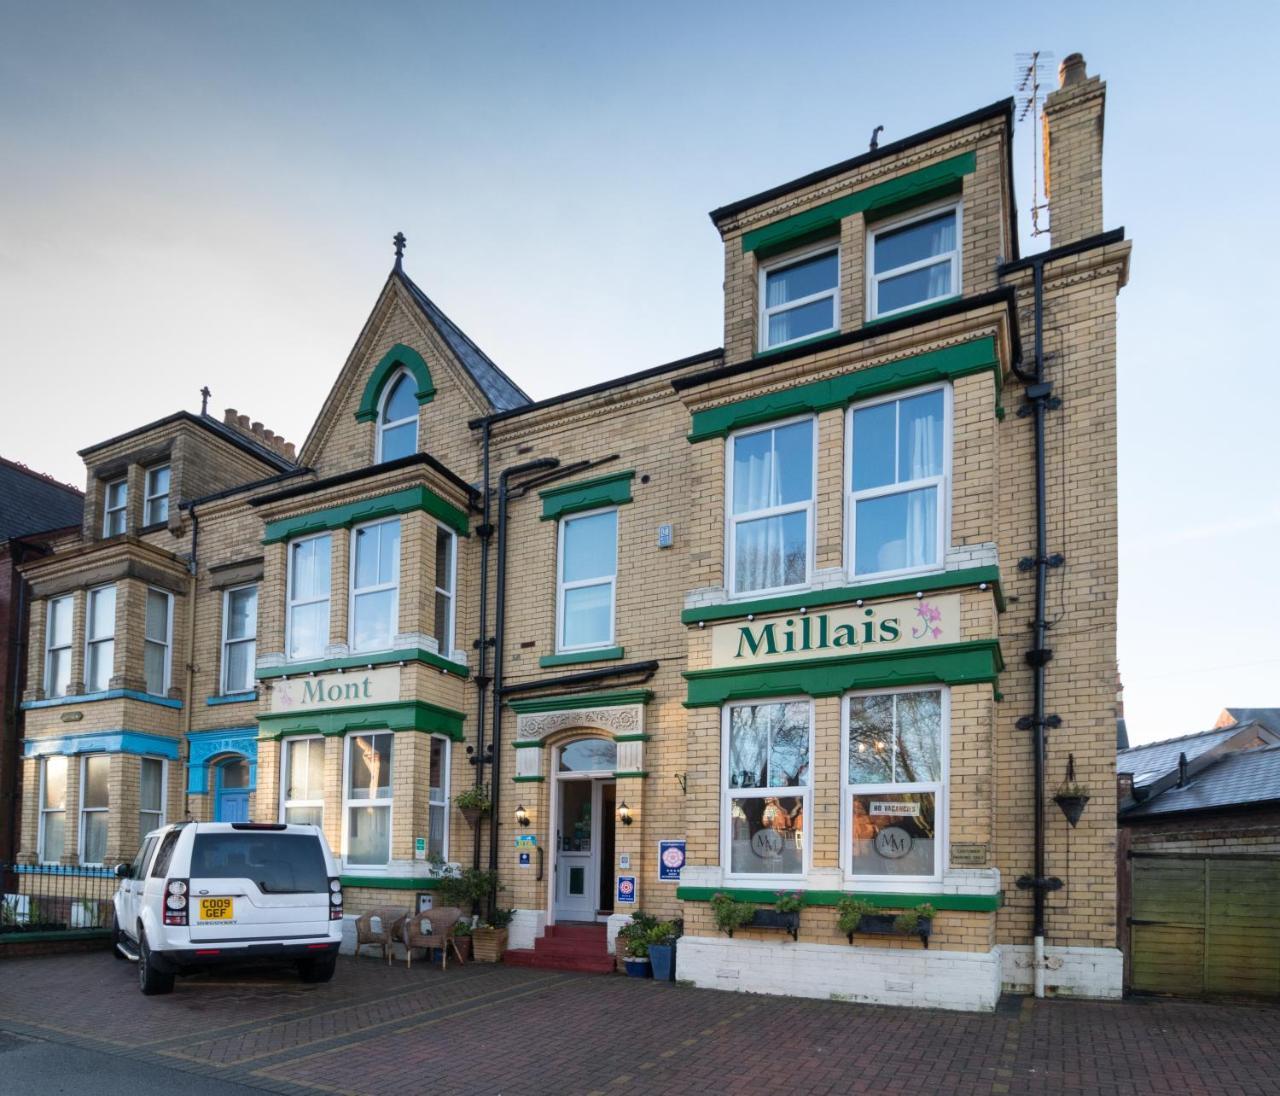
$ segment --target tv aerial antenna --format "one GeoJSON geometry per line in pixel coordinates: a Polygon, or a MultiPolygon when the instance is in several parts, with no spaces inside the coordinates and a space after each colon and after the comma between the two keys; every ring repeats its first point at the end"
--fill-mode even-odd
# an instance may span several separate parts
{"type": "Polygon", "coordinates": [[[1051,77],[1052,52],[1038,51],[1016,54],[1015,92],[1017,108],[1017,123],[1031,120],[1033,135],[1031,144],[1033,164],[1033,183],[1031,213],[1032,237],[1049,232],[1048,227],[1041,227],[1040,218],[1049,208],[1042,188],[1041,164],[1044,153],[1041,115],[1047,84],[1051,77]]]}

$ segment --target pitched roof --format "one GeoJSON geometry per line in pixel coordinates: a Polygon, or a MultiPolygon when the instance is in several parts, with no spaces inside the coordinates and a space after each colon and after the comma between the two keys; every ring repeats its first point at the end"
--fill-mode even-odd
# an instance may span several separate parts
{"type": "Polygon", "coordinates": [[[24,465],[0,457],[0,542],[16,537],[49,530],[78,526],[82,521],[84,501],[83,492],[69,485],[63,484],[24,465]]]}
{"type": "Polygon", "coordinates": [[[1117,751],[1117,772],[1133,774],[1135,785],[1142,786],[1177,767],[1180,755],[1185,753],[1189,762],[1224,742],[1240,730],[1238,724],[1225,728],[1217,728],[1117,751]]]}
{"type": "Polygon", "coordinates": [[[510,378],[401,270],[397,269],[395,273],[429,321],[480,389],[495,410],[505,411],[524,406],[532,402],[530,397],[510,378]]]}
{"type": "Polygon", "coordinates": [[[129,438],[169,424],[186,421],[206,429],[245,452],[282,471],[289,471],[298,467],[298,463],[271,449],[238,430],[232,428],[206,413],[198,415],[184,410],[135,428],[80,450],[78,455],[84,457],[129,438]]]}
{"type": "Polygon", "coordinates": [[[1181,812],[1205,810],[1280,800],[1280,744],[1228,753],[1189,780],[1182,788],[1172,787],[1149,800],[1125,812],[1125,819],[1181,812]]]}
{"type": "MultiPolygon", "coordinates": [[[[1241,725],[1252,722],[1260,723],[1268,729],[1280,735],[1280,708],[1242,707],[1224,709],[1223,715],[1233,721],[1235,725],[1241,725]]],[[[1226,718],[1219,718],[1219,726],[1227,726],[1232,725],[1226,718]]]]}

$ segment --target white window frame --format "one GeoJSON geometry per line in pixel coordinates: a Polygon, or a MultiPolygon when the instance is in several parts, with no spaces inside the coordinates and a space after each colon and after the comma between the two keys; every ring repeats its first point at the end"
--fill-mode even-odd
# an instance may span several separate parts
{"type": "Polygon", "coordinates": [[[867,314],[869,319],[879,319],[909,312],[962,294],[962,271],[963,227],[962,202],[955,198],[914,211],[909,215],[873,226],[867,231],[865,266],[867,273],[867,314]],[[951,252],[943,253],[877,274],[874,268],[874,246],[878,236],[898,230],[920,221],[931,219],[947,211],[954,211],[956,246],[951,252]],[[947,293],[886,311],[880,311],[878,307],[878,290],[880,281],[939,264],[948,255],[951,263],[951,288],[947,293]]]}
{"type": "Polygon", "coordinates": [[[147,833],[159,828],[165,824],[168,789],[167,785],[168,777],[168,766],[164,758],[152,756],[141,756],[139,760],[139,785],[138,789],[139,840],[143,839],[147,833]],[[142,773],[145,762],[157,762],[160,766],[160,804],[158,812],[143,808],[141,799],[142,783],[142,773]],[[143,815],[159,815],[154,825],[146,825],[143,821],[143,815]]]}
{"type": "Polygon", "coordinates": [[[38,802],[39,810],[36,857],[40,864],[60,864],[67,854],[66,797],[67,778],[69,771],[71,758],[65,755],[47,755],[39,759],[38,802]],[[46,769],[49,762],[54,760],[61,760],[66,768],[64,775],[64,796],[61,808],[45,808],[46,769]],[[57,860],[48,860],[44,859],[46,826],[46,816],[50,814],[61,814],[63,818],[63,844],[61,858],[57,860]]]}
{"type": "Polygon", "coordinates": [[[333,582],[332,578],[333,540],[330,530],[289,540],[287,547],[286,570],[286,604],[285,651],[287,660],[292,660],[292,638],[294,609],[324,602],[328,607],[323,645],[317,653],[300,656],[299,661],[309,661],[324,657],[325,652],[329,645],[329,637],[331,633],[333,582]],[[298,545],[322,538],[330,538],[330,565],[326,596],[320,597],[293,599],[294,547],[298,545]]]}
{"type": "MultiPolygon", "coordinates": [[[[844,433],[844,478],[846,521],[845,568],[851,583],[901,576],[942,572],[945,568],[947,548],[950,542],[953,435],[953,390],[950,383],[942,382],[887,394],[853,404],[846,411],[844,433]],[[855,411],[878,405],[900,401],[934,391],[943,392],[943,461],[942,474],[853,491],[853,424],[855,411]],[[926,565],[879,571],[858,572],[856,554],[856,502],[879,497],[900,494],[931,487],[937,489],[937,531],[936,562],[926,565]]],[[[898,428],[896,419],[894,441],[895,471],[898,451],[898,428]]]]}
{"type": "Polygon", "coordinates": [[[376,426],[375,464],[383,463],[383,444],[384,436],[387,431],[412,422],[415,426],[414,454],[421,452],[419,415],[420,407],[416,399],[416,381],[407,369],[400,368],[385,383],[378,402],[376,426]],[[407,417],[389,422],[383,422],[384,413],[392,392],[401,378],[406,378],[415,391],[415,411],[412,417],[407,417]]]}
{"type": "Polygon", "coordinates": [[[148,645],[164,646],[164,665],[162,686],[159,692],[150,695],[166,696],[172,684],[172,664],[174,605],[174,597],[172,593],[156,587],[147,587],[147,595],[154,593],[166,598],[166,640],[162,643],[146,633],[146,614],[144,608],[144,677],[145,675],[145,652],[148,645]]]}
{"type": "Polygon", "coordinates": [[[116,627],[116,617],[119,607],[118,599],[119,593],[114,582],[91,588],[86,592],[85,613],[84,675],[86,692],[90,694],[110,689],[110,679],[114,675],[116,627]],[[96,636],[92,634],[94,598],[97,594],[111,588],[116,604],[112,619],[112,630],[110,636],[96,636]],[[93,664],[92,653],[94,646],[110,643],[112,654],[111,659],[112,671],[103,690],[96,689],[90,680],[90,670],[93,664]]]}
{"type": "Polygon", "coordinates": [[[429,737],[433,743],[438,740],[442,743],[442,785],[440,791],[440,798],[433,798],[434,789],[430,782],[430,760],[428,756],[428,848],[431,844],[432,838],[430,824],[432,807],[442,807],[441,814],[443,821],[440,846],[440,856],[447,862],[449,855],[450,807],[450,781],[451,751],[452,741],[447,736],[434,734],[429,737]]]}
{"type": "MultiPolygon", "coordinates": [[[[323,831],[324,817],[324,799],[288,799],[293,746],[301,743],[324,742],[324,737],[313,735],[299,736],[286,736],[282,741],[282,752],[280,772],[280,799],[278,820],[282,823],[287,822],[287,811],[291,808],[319,808],[321,818],[320,827],[323,831]]],[[[321,787],[324,787],[323,770],[321,776],[321,787]]],[[[346,796],[346,786],[344,782],[344,800],[346,796]]],[[[325,762],[322,756],[322,769],[325,762]]],[[[344,842],[345,840],[345,822],[344,824],[344,842]]]]}
{"type": "Polygon", "coordinates": [[[840,865],[847,886],[881,885],[889,891],[896,887],[935,884],[941,880],[949,864],[949,845],[951,701],[949,686],[941,684],[850,691],[841,697],[840,766],[840,865]],[[941,731],[940,756],[942,769],[941,780],[936,782],[902,783],[848,784],[850,698],[878,695],[901,695],[916,692],[941,692],[941,731]],[[933,792],[935,796],[935,870],[933,874],[916,876],[854,874],[852,868],[852,799],[855,794],[901,794],[913,792],[933,792]]]}
{"type": "MultiPolygon", "coordinates": [[[[441,657],[452,660],[452,651],[457,647],[456,624],[457,584],[457,558],[458,538],[456,532],[443,524],[436,523],[437,537],[441,531],[449,536],[449,574],[450,588],[446,590],[440,586],[437,573],[434,588],[434,595],[447,597],[449,602],[449,618],[448,622],[449,642],[443,646],[438,646],[438,652],[441,657]]],[[[432,627],[434,632],[434,623],[435,604],[433,597],[432,608],[432,627]]],[[[434,543],[432,547],[434,556],[434,543]]],[[[440,637],[436,636],[438,642],[440,637]]]]}
{"type": "Polygon", "coordinates": [[[69,689],[71,677],[71,654],[73,647],[74,621],[74,595],[69,594],[49,599],[46,610],[44,689],[46,698],[50,699],[67,695],[67,689],[60,692],[54,691],[52,676],[52,662],[51,655],[55,652],[65,652],[67,661],[67,685],[69,689]],[[63,601],[71,604],[71,622],[65,642],[55,646],[52,642],[53,632],[54,606],[63,601]]]}
{"type": "Polygon", "coordinates": [[[608,649],[614,646],[616,639],[616,616],[618,561],[618,544],[620,540],[620,522],[617,506],[611,506],[564,515],[557,523],[556,590],[556,654],[608,649]],[[565,533],[569,524],[575,521],[601,515],[607,513],[614,514],[615,534],[615,564],[612,575],[569,581],[563,579],[565,557],[565,533]],[[610,587],[609,635],[606,641],[586,644],[568,645],[563,642],[565,618],[565,591],[606,585],[610,587]]]}
{"type": "Polygon", "coordinates": [[[257,614],[257,598],[261,595],[257,583],[248,583],[230,587],[224,590],[222,611],[220,684],[220,695],[231,695],[254,690],[255,683],[253,675],[256,663],[257,614]],[[252,619],[253,633],[249,636],[233,638],[228,636],[228,625],[230,618],[231,595],[247,590],[255,590],[255,609],[252,619]],[[230,661],[227,655],[231,646],[253,644],[256,657],[250,659],[248,665],[250,679],[244,687],[233,688],[228,684],[227,673],[230,661]]]}
{"type": "Polygon", "coordinates": [[[837,239],[833,238],[820,245],[801,249],[772,258],[758,269],[758,345],[762,351],[770,351],[840,332],[841,249],[837,239]],[[770,308],[766,304],[767,276],[776,270],[825,255],[834,252],[836,260],[836,281],[832,288],[770,308]],[[769,320],[774,315],[792,310],[828,297],[832,299],[833,326],[828,328],[774,344],[768,341],[769,320]]]}
{"type": "Polygon", "coordinates": [[[720,854],[724,879],[743,883],[796,886],[806,881],[812,868],[813,844],[813,805],[816,770],[815,759],[815,728],[816,708],[813,698],[805,695],[737,700],[724,704],[721,709],[721,790],[719,820],[721,833],[720,854]],[[731,713],[733,709],[771,704],[785,705],[791,703],[803,703],[808,707],[809,737],[808,745],[809,777],[805,787],[731,788],[729,778],[731,713]],[[797,874],[733,873],[732,868],[732,836],[731,813],[733,799],[803,797],[804,825],[803,871],[797,874]]]}
{"type": "Polygon", "coordinates": [[[110,756],[103,753],[89,753],[80,756],[79,783],[79,800],[77,846],[77,858],[80,866],[102,867],[106,861],[106,845],[104,841],[103,861],[90,861],[85,859],[85,844],[86,816],[90,814],[102,814],[106,816],[108,827],[111,802],[110,764],[110,756]],[[85,804],[87,784],[87,771],[90,763],[100,758],[106,762],[108,771],[107,786],[108,801],[106,807],[87,807],[85,804]]]}
{"type": "Polygon", "coordinates": [[[152,525],[167,521],[169,512],[172,477],[172,472],[170,463],[164,463],[146,469],[144,484],[144,525],[152,525]],[[154,478],[162,471],[169,471],[169,484],[163,492],[154,491],[154,478]],[[160,517],[152,518],[153,505],[162,499],[164,500],[165,514],[160,517]]]}
{"type": "Polygon", "coordinates": [[[120,477],[103,483],[103,537],[110,537],[126,533],[128,526],[128,482],[127,477],[120,477]],[[123,496],[119,505],[113,507],[111,503],[112,497],[112,489],[123,485],[123,496]],[[112,520],[115,514],[121,514],[120,527],[118,531],[112,532],[112,520]]]}
{"type": "Polygon", "coordinates": [[[741,429],[730,434],[725,450],[725,560],[726,590],[729,599],[756,599],[777,593],[806,589],[810,585],[815,567],[816,499],[818,484],[818,445],[819,423],[816,415],[804,414],[741,429]],[[734,484],[733,480],[734,456],[737,439],[788,426],[803,421],[811,422],[811,484],[810,497],[807,503],[791,503],[738,514],[733,514],[734,484]],[[737,526],[746,522],[793,513],[802,510],[807,511],[805,579],[801,583],[736,592],[736,540],[737,526]]]}
{"type": "Polygon", "coordinates": [[[393,731],[386,729],[375,729],[368,731],[352,731],[344,734],[343,739],[341,846],[343,865],[365,871],[386,871],[394,861],[394,766],[398,748],[393,731]],[[355,747],[355,740],[363,734],[372,736],[389,734],[392,738],[392,778],[389,783],[392,793],[385,798],[350,799],[351,750],[355,747]],[[351,807],[385,807],[387,811],[388,845],[388,861],[383,864],[348,864],[349,848],[349,817],[351,807]]]}
{"type": "Polygon", "coordinates": [[[404,531],[400,516],[361,523],[351,527],[349,534],[348,631],[348,647],[352,654],[395,649],[395,636],[399,633],[400,582],[404,531]],[[357,537],[360,530],[395,524],[399,532],[391,581],[356,589],[357,537]],[[391,590],[394,594],[391,612],[390,628],[386,644],[369,647],[356,647],[356,603],[357,597],[391,590]]]}

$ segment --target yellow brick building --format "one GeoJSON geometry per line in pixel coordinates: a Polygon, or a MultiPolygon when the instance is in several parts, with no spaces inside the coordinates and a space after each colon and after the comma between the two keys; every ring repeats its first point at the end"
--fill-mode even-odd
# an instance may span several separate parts
{"type": "Polygon", "coordinates": [[[1115,300],[1129,269],[1123,231],[1102,232],[1101,151],[1104,85],[1073,55],[1045,109],[1053,246],[1020,259],[1011,167],[1012,104],[1004,101],[712,212],[725,251],[724,348],[534,403],[404,273],[401,254],[301,450],[237,413],[171,416],[84,450],[89,483],[81,543],[25,567],[33,598],[23,764],[22,859],[99,869],[131,856],[150,825],[181,818],[316,822],[341,860],[350,913],[431,895],[434,862],[497,870],[517,959],[564,922],[605,922],[609,940],[636,910],[683,920],[677,976],[700,986],[988,1010],[1003,987],[1095,996],[1118,996],[1114,853],[1116,527],[1115,300]],[[1052,803],[1070,759],[1092,799],[1074,828],[1052,803]],[[477,783],[488,789],[492,810],[471,822],[454,801],[477,783]],[[779,892],[799,895],[799,913],[770,917],[779,892]],[[927,905],[915,932],[893,918],[927,905]]]}

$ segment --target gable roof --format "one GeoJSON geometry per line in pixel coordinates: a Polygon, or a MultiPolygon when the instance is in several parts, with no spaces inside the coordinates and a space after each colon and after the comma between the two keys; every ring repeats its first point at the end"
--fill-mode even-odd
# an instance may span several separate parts
{"type": "Polygon", "coordinates": [[[532,402],[530,397],[510,378],[397,266],[393,273],[408,291],[411,297],[495,410],[505,411],[524,406],[532,402]]]}
{"type": "Polygon", "coordinates": [[[1117,772],[1133,774],[1135,787],[1148,784],[1177,767],[1180,755],[1185,754],[1189,762],[1224,743],[1241,730],[1237,724],[1226,728],[1217,728],[1117,751],[1117,772]]]}
{"type": "Polygon", "coordinates": [[[1183,812],[1198,811],[1269,802],[1280,801],[1280,743],[1225,754],[1207,768],[1191,777],[1183,787],[1173,787],[1125,812],[1125,818],[1144,817],[1183,812]]]}
{"type": "Polygon", "coordinates": [[[1217,723],[1219,727],[1234,725],[1241,725],[1252,722],[1259,723],[1275,733],[1280,734],[1280,708],[1240,707],[1236,708],[1225,708],[1217,723]]]}
{"type": "Polygon", "coordinates": [[[20,463],[0,457],[0,543],[14,537],[57,529],[79,526],[82,520],[84,503],[83,492],[69,485],[63,484],[20,463]]]}

